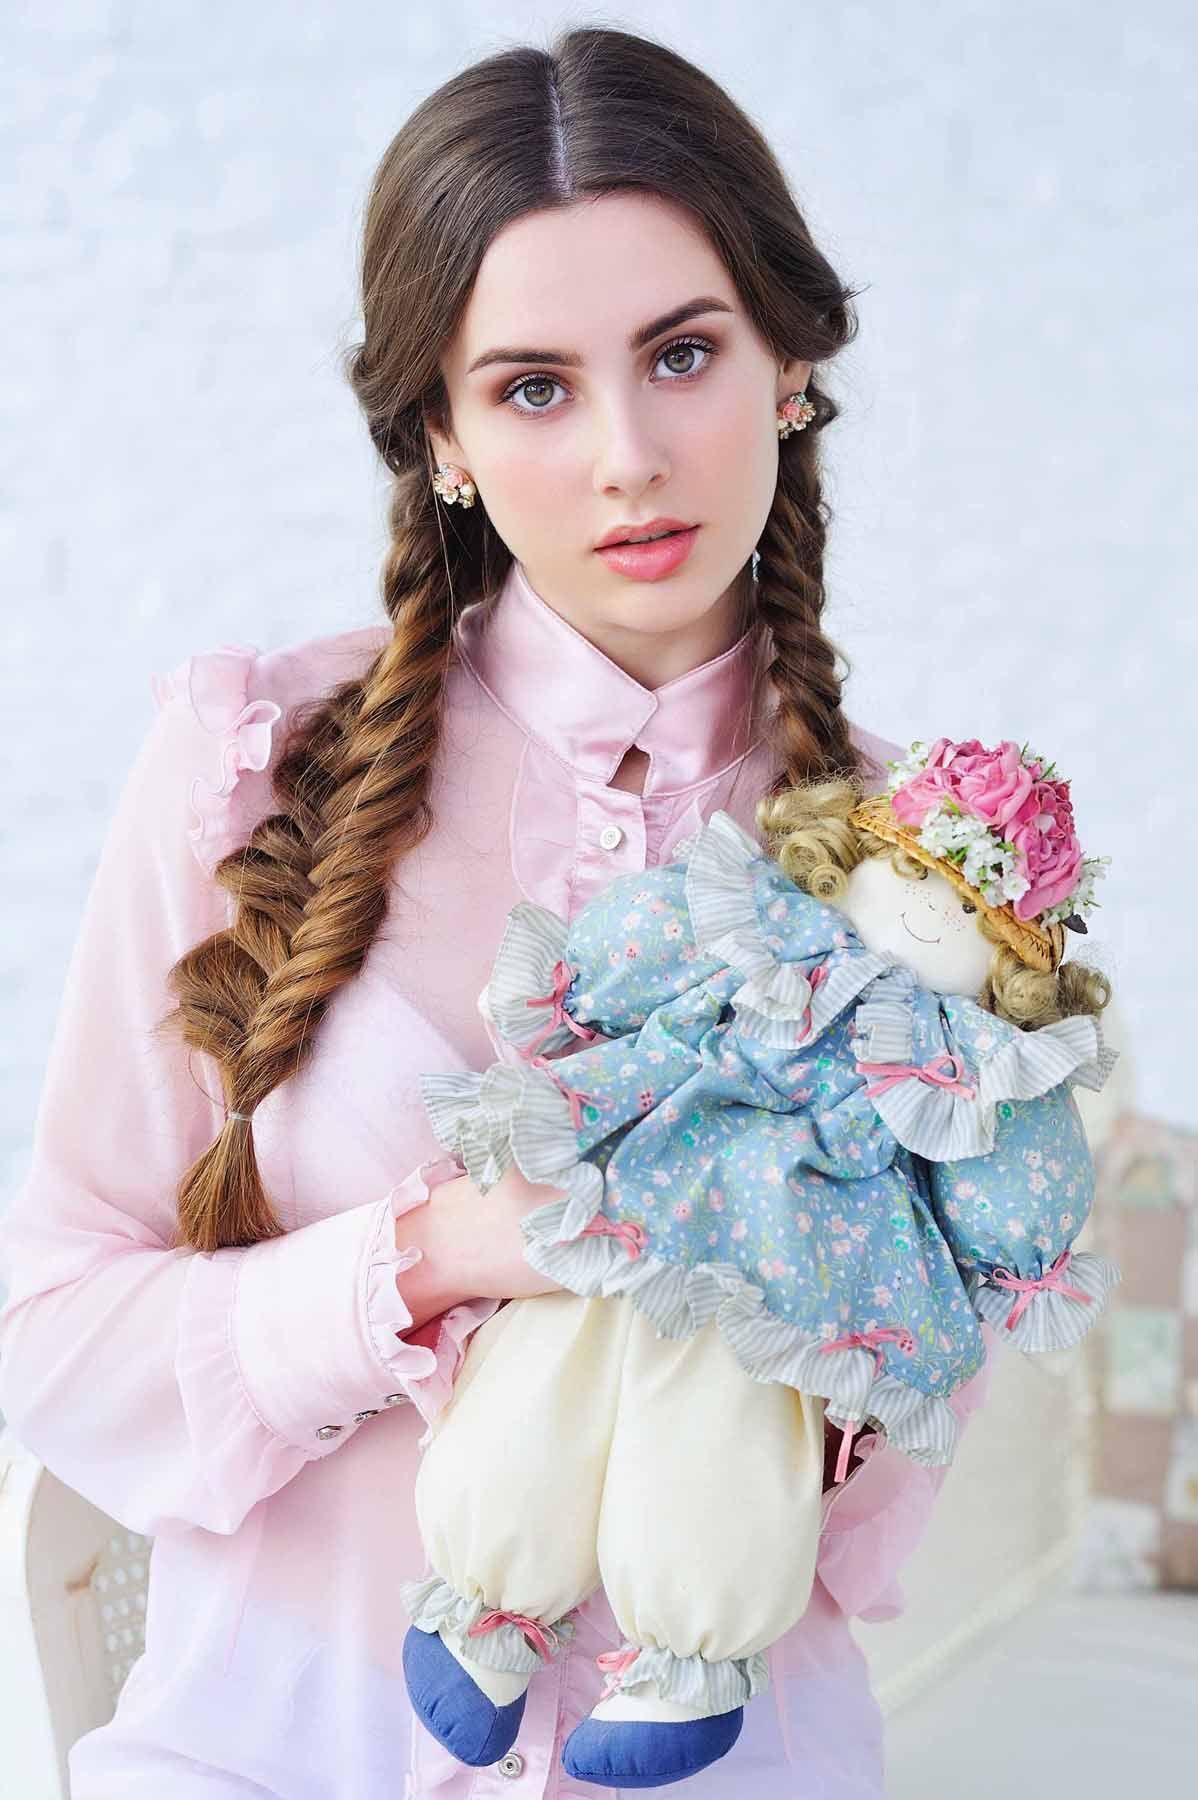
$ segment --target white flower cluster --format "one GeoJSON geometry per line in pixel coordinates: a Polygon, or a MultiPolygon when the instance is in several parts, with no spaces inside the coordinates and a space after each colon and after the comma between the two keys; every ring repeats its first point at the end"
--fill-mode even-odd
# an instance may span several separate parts
{"type": "MultiPolygon", "coordinates": [[[[914,835],[921,846],[938,859],[951,863],[991,906],[997,907],[1016,901],[1031,885],[1020,869],[1017,850],[981,819],[962,810],[953,800],[946,798],[928,812],[914,835]]],[[[1111,857],[1084,858],[1076,887],[1059,902],[1036,915],[1039,925],[1063,921],[1074,914],[1085,914],[1095,907],[1094,885],[1105,873],[1111,857]]],[[[914,740],[904,759],[888,759],[889,776],[887,790],[890,795],[923,772],[931,746],[923,740],[914,740]]],[[[1048,767],[1042,757],[1025,749],[1020,758],[1024,767],[1048,767]]]]}

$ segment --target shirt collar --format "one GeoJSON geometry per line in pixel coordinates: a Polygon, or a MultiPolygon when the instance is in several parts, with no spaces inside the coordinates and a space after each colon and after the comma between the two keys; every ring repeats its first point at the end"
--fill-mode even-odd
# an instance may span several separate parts
{"type": "Polygon", "coordinates": [[[637,746],[650,757],[643,794],[673,792],[704,781],[746,755],[760,736],[752,715],[753,694],[760,692],[762,633],[753,625],[724,653],[655,689],[644,688],[538,595],[519,561],[514,559],[495,596],[466,608],[458,621],[457,645],[466,663],[501,708],[524,730],[580,775],[602,783],[609,782],[629,748],[637,746]]]}

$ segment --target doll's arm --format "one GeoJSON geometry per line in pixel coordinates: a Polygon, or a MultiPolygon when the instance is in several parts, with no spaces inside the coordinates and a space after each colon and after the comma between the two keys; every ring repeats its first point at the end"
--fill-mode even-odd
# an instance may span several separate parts
{"type": "Polygon", "coordinates": [[[877,983],[856,1010],[852,1048],[870,1100],[899,1143],[925,1160],[940,1162],[985,1156],[995,1148],[1000,1108],[1040,1098],[1066,1081],[1101,1090],[1119,1055],[1105,1043],[1098,1016],[1073,1015],[1025,1032],[963,996],[939,995],[916,984],[907,972],[895,971],[877,983]]]}
{"type": "Polygon", "coordinates": [[[1090,1212],[1094,1193],[1094,1166],[1079,1108],[1067,1081],[1029,1100],[1002,1101],[997,1105],[994,1149],[984,1155],[915,1164],[917,1175],[926,1174],[931,1209],[966,1283],[975,1311],[1002,1340],[1031,1355],[1068,1350],[1083,1338],[1104,1310],[1107,1293],[1122,1277],[1118,1266],[1101,1255],[1071,1249],[1090,1212]]]}
{"type": "Polygon", "coordinates": [[[484,1007],[499,1037],[523,1056],[575,1049],[599,1036],[614,1040],[640,1029],[655,1008],[668,1002],[720,971],[720,959],[697,951],[687,906],[685,865],[678,862],[618,877],[583,907],[569,925],[549,909],[529,901],[512,907],[487,985],[484,1007]]]}

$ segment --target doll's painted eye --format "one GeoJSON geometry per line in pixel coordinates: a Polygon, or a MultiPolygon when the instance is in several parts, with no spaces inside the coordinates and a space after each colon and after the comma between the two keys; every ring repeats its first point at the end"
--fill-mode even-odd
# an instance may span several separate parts
{"type": "Polygon", "coordinates": [[[962,904],[963,911],[969,914],[975,913],[977,910],[976,906],[972,903],[967,901],[963,901],[962,904]]]}

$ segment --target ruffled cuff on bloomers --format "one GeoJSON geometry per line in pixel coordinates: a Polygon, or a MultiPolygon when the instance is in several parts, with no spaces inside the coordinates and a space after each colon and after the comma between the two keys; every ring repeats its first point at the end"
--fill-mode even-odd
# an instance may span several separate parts
{"type": "Polygon", "coordinates": [[[572,1638],[577,1627],[569,1614],[551,1624],[530,1620],[527,1629],[539,1631],[542,1649],[533,1648],[520,1625],[486,1607],[481,1594],[465,1597],[436,1574],[400,1583],[400,1596],[414,1627],[430,1634],[442,1630],[464,1639],[468,1656],[485,1668],[531,1674],[557,1655],[562,1641],[572,1638]],[[481,1624],[486,1628],[470,1636],[471,1627],[481,1624]]]}

